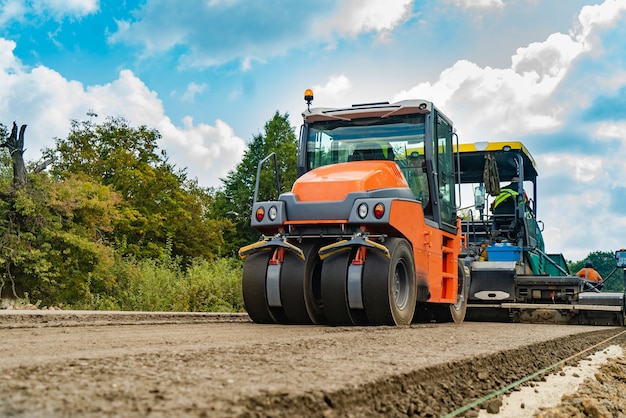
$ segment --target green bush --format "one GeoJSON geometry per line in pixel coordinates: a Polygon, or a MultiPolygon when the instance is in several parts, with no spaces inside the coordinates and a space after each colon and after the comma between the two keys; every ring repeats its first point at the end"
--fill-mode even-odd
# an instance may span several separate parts
{"type": "Polygon", "coordinates": [[[244,308],[241,286],[242,261],[231,258],[221,258],[211,261],[200,259],[195,260],[185,269],[180,260],[167,255],[155,260],[151,259],[137,260],[130,258],[117,257],[112,273],[116,280],[116,288],[110,293],[90,294],[83,303],[73,305],[72,308],[81,309],[140,311],[212,312],[243,312],[244,308]]]}
{"type": "Polygon", "coordinates": [[[198,260],[188,269],[179,292],[180,302],[177,310],[185,311],[232,312],[240,312],[244,310],[241,285],[242,269],[242,263],[238,260],[231,258],[222,258],[211,262],[204,260],[198,260]]]}

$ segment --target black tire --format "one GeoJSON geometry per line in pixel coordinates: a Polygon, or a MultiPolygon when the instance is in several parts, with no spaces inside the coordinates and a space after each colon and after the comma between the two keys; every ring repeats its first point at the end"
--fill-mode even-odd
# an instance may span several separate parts
{"type": "Polygon", "coordinates": [[[467,310],[467,303],[469,295],[470,278],[466,274],[464,266],[459,261],[458,274],[458,289],[457,302],[450,306],[450,314],[452,322],[459,324],[463,322],[465,318],[467,310]]]}
{"type": "Polygon", "coordinates": [[[352,259],[352,252],[343,252],[327,258],[323,261],[321,273],[321,293],[324,312],[328,324],[333,326],[354,325],[350,312],[347,297],[347,281],[348,267],[352,259]]]}
{"type": "Polygon", "coordinates": [[[327,321],[324,315],[321,294],[321,261],[317,252],[321,246],[320,242],[300,244],[305,256],[304,261],[290,252],[285,253],[281,270],[280,286],[281,298],[284,314],[288,323],[297,324],[323,324],[327,321]]]}
{"type": "Polygon", "coordinates": [[[253,322],[264,324],[273,323],[277,322],[273,316],[267,303],[266,282],[267,266],[272,253],[269,251],[262,251],[246,257],[244,264],[243,271],[242,288],[244,304],[247,311],[253,322]]]}
{"type": "Polygon", "coordinates": [[[363,298],[365,310],[369,323],[373,325],[408,325],[412,322],[416,305],[417,289],[414,259],[411,247],[405,239],[399,238],[390,238],[383,244],[389,249],[390,259],[375,251],[368,251],[364,266],[363,279],[363,298]]]}

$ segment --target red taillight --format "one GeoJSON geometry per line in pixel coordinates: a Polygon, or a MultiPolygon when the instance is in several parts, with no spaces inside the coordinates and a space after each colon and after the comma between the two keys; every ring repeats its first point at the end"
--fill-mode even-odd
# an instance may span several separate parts
{"type": "Polygon", "coordinates": [[[385,208],[383,204],[381,203],[377,203],[379,204],[376,204],[373,211],[374,215],[377,219],[379,219],[383,217],[385,213],[385,208]]]}
{"type": "Polygon", "coordinates": [[[255,215],[258,222],[261,222],[264,218],[265,214],[265,210],[263,207],[259,207],[256,211],[255,215]]]}

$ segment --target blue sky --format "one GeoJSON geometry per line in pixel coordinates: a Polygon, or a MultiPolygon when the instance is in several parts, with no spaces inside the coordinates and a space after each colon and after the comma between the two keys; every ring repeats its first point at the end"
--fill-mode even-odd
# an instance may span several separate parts
{"type": "Polygon", "coordinates": [[[205,186],[220,186],[220,179],[239,162],[248,142],[276,112],[289,113],[294,129],[300,126],[304,89],[311,87],[316,93],[314,106],[341,106],[352,103],[417,98],[430,99],[453,119],[461,141],[522,140],[534,155],[540,174],[538,205],[548,252],[563,252],[567,259],[578,260],[593,250],[614,251],[626,244],[626,1],[534,0],[320,0],[313,2],[271,0],[0,0],[0,123],[29,124],[26,133],[27,160],[38,160],[41,148],[53,146],[55,137],[66,137],[72,119],[85,119],[87,111],[94,110],[102,121],[106,116],[123,116],[132,123],[158,129],[163,136],[161,143],[173,162],[205,186]]]}

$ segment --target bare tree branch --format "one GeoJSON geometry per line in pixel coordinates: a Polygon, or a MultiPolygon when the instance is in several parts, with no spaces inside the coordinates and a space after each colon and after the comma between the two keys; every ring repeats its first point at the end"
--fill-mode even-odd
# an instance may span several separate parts
{"type": "Polygon", "coordinates": [[[27,182],[27,172],[23,157],[24,151],[24,134],[27,125],[22,125],[19,131],[19,136],[17,126],[14,121],[11,133],[8,139],[2,144],[0,146],[8,149],[13,161],[13,187],[16,189],[24,187],[27,182]]]}

